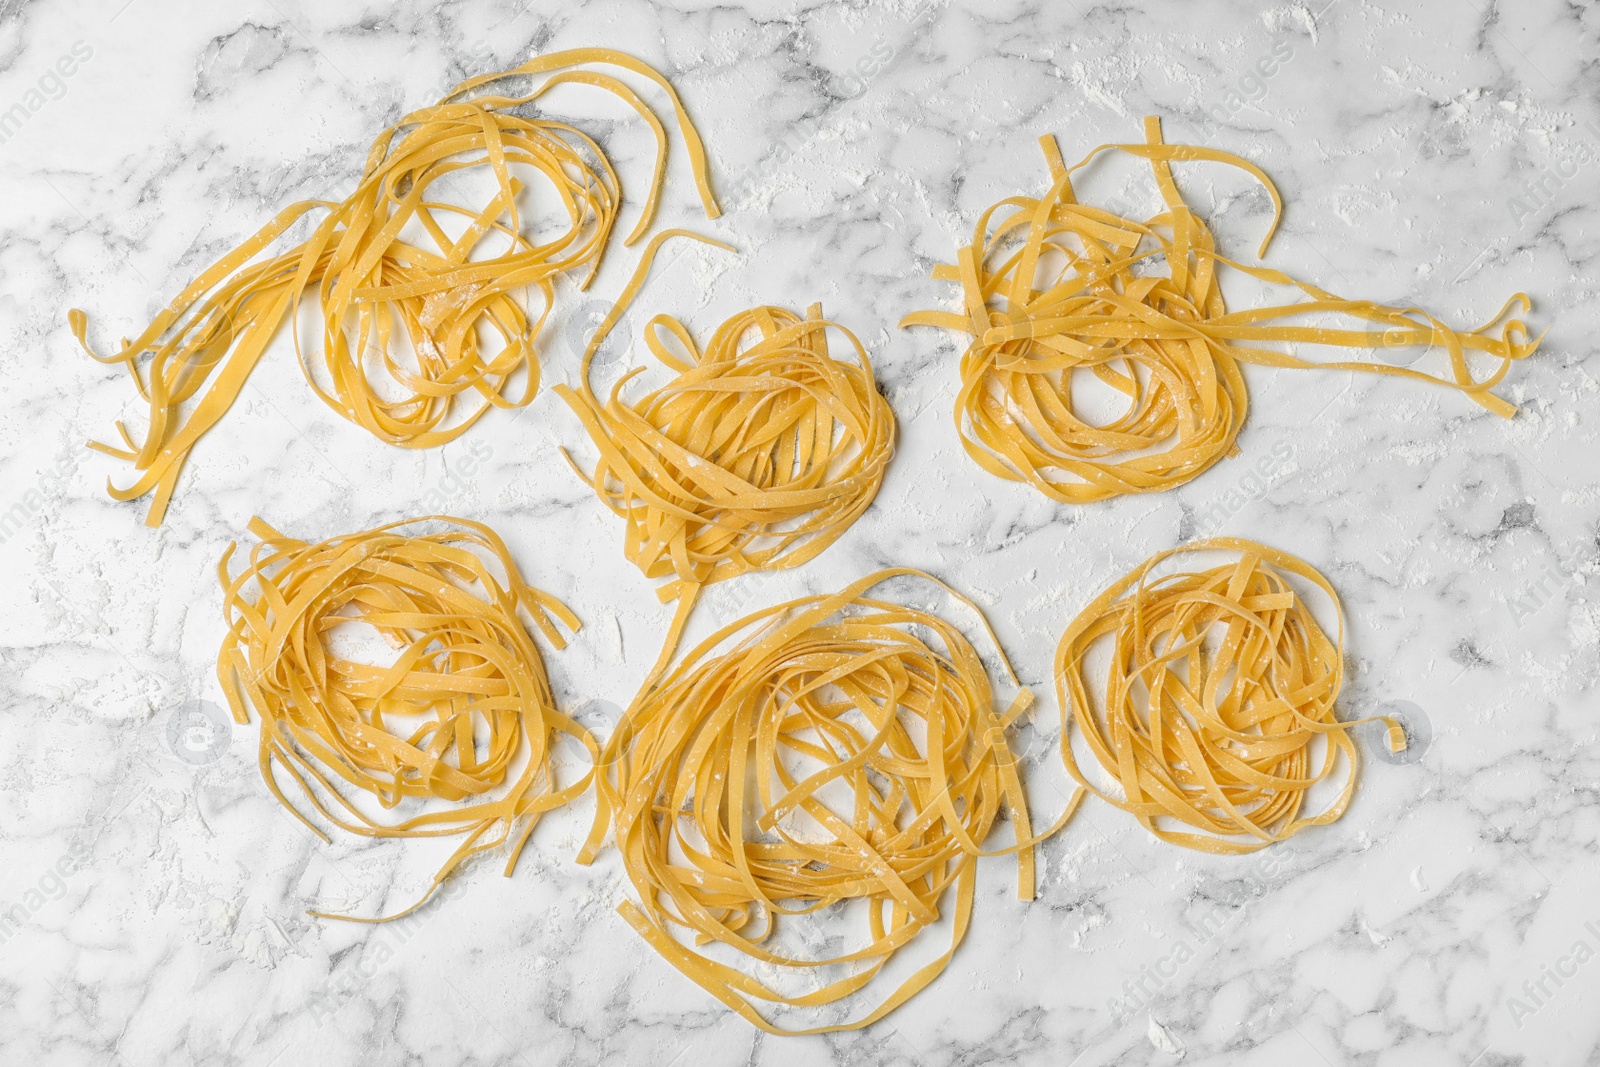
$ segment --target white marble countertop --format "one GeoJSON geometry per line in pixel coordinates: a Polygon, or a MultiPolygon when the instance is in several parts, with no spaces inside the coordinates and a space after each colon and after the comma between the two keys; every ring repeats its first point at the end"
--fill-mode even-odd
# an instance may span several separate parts
{"type": "MultiPolygon", "coordinates": [[[[345,1],[0,3],[0,113],[18,103],[0,148],[0,361],[9,396],[0,424],[4,576],[0,589],[0,1059],[7,1063],[161,1065],[673,1063],[1072,1064],[1572,1064],[1600,1062],[1600,880],[1596,682],[1600,673],[1596,212],[1598,7],[1558,3],[1233,3],[916,0],[665,9],[637,0],[352,4],[345,1]],[[678,152],[661,220],[732,239],[742,255],[685,254],[648,297],[706,331],[739,306],[816,301],[863,337],[901,422],[900,448],[875,507],[812,566],[713,589],[695,626],[892,564],[924,566],[980,599],[1042,704],[1039,737],[1053,737],[1049,666],[1057,637],[1084,602],[1139,561],[1212,523],[1302,555],[1338,585],[1350,615],[1348,715],[1404,700],[1429,720],[1432,741],[1413,763],[1372,759],[1346,818],[1252,859],[1201,856],[1155,842],[1125,815],[1093,800],[1042,852],[1039,900],[1019,904],[1006,862],[984,863],[974,927],[944,976],[886,1021],[854,1035],[781,1039],[759,1034],[654,956],[611,910],[625,890],[614,852],[586,870],[571,861],[592,809],[586,801],[549,819],[511,880],[486,862],[466,871],[460,895],[408,931],[314,921],[308,905],[374,910],[423,888],[447,846],[317,840],[284,815],[259,784],[252,724],[207,763],[179,760],[166,731],[185,700],[221,700],[211,667],[222,629],[213,565],[253,514],[313,540],[443,505],[498,527],[535,583],[570,602],[589,627],[547,664],[562,702],[623,704],[656,652],[669,615],[620,552],[620,527],[559,460],[558,443],[584,445],[577,422],[548,388],[575,375],[573,290],[549,335],[544,390],[525,415],[492,414],[466,439],[431,453],[385,448],[314,401],[281,343],[189,465],[163,529],[102,491],[124,468],[81,447],[141,413],[125,374],[84,358],[65,327],[66,308],[84,307],[102,344],[135,330],[200,269],[293,199],[345,193],[376,130],[460,78],[586,43],[627,49],[668,71],[705,133],[729,210],[707,225],[678,152]],[[1071,508],[985,475],[961,453],[950,417],[959,338],[894,325],[907,310],[947,305],[954,293],[926,276],[992,201],[1044,187],[1036,136],[1054,131],[1069,159],[1102,142],[1136,140],[1144,113],[1163,115],[1168,135],[1246,154],[1278,181],[1288,206],[1269,264],[1351,295],[1415,304],[1470,325],[1525,288],[1550,336],[1502,390],[1523,409],[1504,422],[1450,392],[1368,375],[1252,369],[1242,456],[1167,494],[1071,508]]],[[[1248,257],[1265,222],[1264,199],[1234,172],[1201,167],[1184,181],[1229,251],[1248,257]]],[[[636,195],[649,142],[638,121],[597,126],[636,195]]],[[[1031,761],[1039,812],[1059,810],[1062,772],[1044,743],[1031,761]]],[[[1087,197],[1149,199],[1149,183],[1133,167],[1082,186],[1087,197]]],[[[614,293],[633,255],[614,254],[593,293],[614,293]]]]}

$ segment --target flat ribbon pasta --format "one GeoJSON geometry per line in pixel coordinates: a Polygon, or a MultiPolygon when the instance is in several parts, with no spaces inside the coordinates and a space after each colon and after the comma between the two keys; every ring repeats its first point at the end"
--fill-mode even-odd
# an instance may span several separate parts
{"type": "Polygon", "coordinates": [[[670,382],[634,402],[623,399],[623,391],[645,368],[635,368],[619,379],[604,402],[592,389],[588,373],[594,354],[644,280],[661,241],[683,235],[726,249],[724,244],[684,231],[668,231],[653,239],[616,308],[590,340],[577,389],[557,385],[556,391],[580,419],[601,455],[591,475],[567,459],[609,508],[627,523],[623,553],[650,578],[675,577],[657,591],[661,601],[680,601],[658,668],[671,656],[701,587],[754,570],[789,569],[809,561],[835,542],[875,499],[894,449],[896,422],[891,408],[879,390],[864,346],[849,329],[823,318],[820,303],[809,306],[805,319],[782,307],[760,306],[733,315],[716,330],[702,351],[681,321],[662,314],[650,319],[643,334],[652,355],[677,374],[670,382]],[[831,355],[828,330],[838,330],[855,350],[854,363],[831,355]],[[662,339],[665,333],[683,349],[680,356],[662,339]]]}
{"type": "Polygon", "coordinates": [[[721,324],[702,352],[682,322],[659,314],[646,327],[645,338],[653,355],[678,373],[670,383],[629,404],[621,392],[644,368],[634,369],[618,381],[603,404],[592,392],[557,389],[583,422],[601,455],[593,473],[585,478],[611,510],[627,521],[624,553],[651,579],[676,574],[676,581],[662,589],[662,599],[675,599],[688,586],[701,586],[753,570],[795,567],[823,552],[868,507],[879,488],[893,448],[895,419],[877,388],[867,352],[850,330],[822,318],[820,303],[809,306],[805,319],[784,308],[763,306],[740,312],[721,324]],[[837,328],[854,347],[857,363],[832,357],[826,331],[837,328]],[[660,338],[665,330],[687,350],[687,362],[672,353],[660,338]]]}
{"type": "Polygon", "coordinates": [[[146,524],[159,526],[186,459],[200,437],[222,419],[283,322],[295,323],[300,302],[314,289],[322,317],[321,360],[332,390],[318,381],[296,330],[295,344],[306,379],[324,403],[386,443],[424,449],[456,439],[492,407],[522,408],[538,391],[539,369],[534,343],[552,307],[555,276],[582,269],[584,289],[598,270],[623,200],[618,177],[600,146],[573,125],[519,116],[514,110],[562,84],[583,84],[613,93],[648,122],[658,144],[650,188],[628,245],[642,237],[653,220],[666,166],[667,135],[659,118],[629,85],[604,70],[616,68],[646,77],[667,93],[677,118],[707,216],[718,217],[703,144],[671,85],[649,65],[612,49],[584,48],[543,55],[515,69],[465,80],[436,104],[410,113],[373,141],[358,187],[344,200],[296,202],[194,280],[134,340],[101,357],[89,347],[84,312],[71,310],[69,323],[87,353],[104,363],[123,363],[149,407],[149,427],[141,445],[118,421],[123,448],[92,441],[90,447],[132,463],[139,476],[128,488],[107,487],[118,501],[153,494],[146,524]],[[565,231],[533,241],[524,234],[513,167],[529,167],[545,179],[567,222],[565,231]],[[431,195],[475,168],[489,168],[498,191],[487,203],[469,209],[431,195]],[[298,221],[318,211],[326,212],[307,239],[285,253],[257,258],[298,221]],[[525,94],[463,96],[517,75],[539,79],[525,94]],[[533,319],[513,294],[531,287],[543,296],[543,310],[533,319]],[[407,338],[410,358],[395,351],[401,332],[407,338]],[[148,379],[139,364],[149,354],[148,379]],[[179,407],[197,401],[186,416],[179,407]]]}
{"type": "Polygon", "coordinates": [[[1145,144],[1102,145],[1068,169],[1052,136],[1040,138],[1053,180],[1044,197],[1010,196],[979,215],[971,244],[958,250],[957,264],[937,264],[932,277],[962,285],[963,312],[923,311],[906,316],[901,325],[932,325],[966,332],[974,338],[962,357],[955,420],[966,452],[992,475],[1029,484],[1060,503],[1083,503],[1176,487],[1238,451],[1236,443],[1249,400],[1239,365],[1360,370],[1451,386],[1492,412],[1509,418],[1516,409],[1492,393],[1511,365],[1537,349],[1522,320],[1506,316],[1531,307],[1526,294],[1516,293],[1492,320],[1469,332],[1459,332],[1421,310],[1346,299],[1273,270],[1241,264],[1215,251],[1212,233],[1184,201],[1171,174],[1172,161],[1213,161],[1240,168],[1262,183],[1274,203],[1274,219],[1257,255],[1263,256],[1281,217],[1282,199],[1264,171],[1238,156],[1206,148],[1162,143],[1159,119],[1147,117],[1145,144]],[[1143,223],[1076,201],[1070,175],[1111,148],[1148,159],[1167,210],[1143,223]],[[1357,348],[1443,345],[1450,357],[1449,379],[1399,366],[1366,362],[1313,362],[1246,342],[1291,342],[1357,348]],[[1271,283],[1294,286],[1312,299],[1299,303],[1228,313],[1218,281],[1219,263],[1271,283]],[[1124,413],[1102,426],[1088,421],[1075,407],[1072,378],[1082,370],[1128,399],[1124,413]],[[1263,324],[1315,313],[1338,313],[1376,326],[1350,329],[1263,324]],[[1483,379],[1473,378],[1467,353],[1493,355],[1500,365],[1483,379]]]}
{"type": "MultiPolygon", "coordinates": [[[[597,790],[615,817],[615,838],[641,906],[626,900],[618,910],[668,961],[754,1025],[777,1035],[856,1029],[884,1017],[941,973],[970,924],[977,856],[1016,853],[1021,899],[1034,897],[1033,845],[1066,823],[1082,791],[1051,830],[1033,837],[1021,775],[1004,733],[1032,699],[1024,688],[1006,714],[997,714],[988,674],[963,632],[934,614],[863,595],[888,578],[924,573],[902,568],[877,572],[832,595],[806,597],[756,612],[710,636],[633,703],[606,744],[597,790]],[[948,951],[918,970],[867,1015],[856,1022],[788,1032],[765,1019],[751,1001],[810,1007],[832,1003],[865,988],[898,950],[939,917],[941,900],[955,886],[954,928],[948,951]],[[851,900],[867,906],[870,941],[827,959],[797,959],[766,946],[782,916],[805,915],[851,900]],[[697,945],[719,941],[760,964],[802,970],[845,964],[861,968],[810,993],[791,997],[677,939],[674,928],[692,931],[697,945]],[[1003,808],[1011,817],[1017,843],[987,854],[981,847],[1003,808]]],[[[580,860],[592,859],[599,840],[592,837],[580,860]]],[[[979,615],[972,602],[936,583],[979,615]]]]}
{"type": "Polygon", "coordinates": [[[1054,664],[1063,723],[1061,750],[1068,772],[1085,788],[1127,812],[1163,841],[1211,853],[1243,854],[1286,839],[1306,827],[1331,823],[1344,813],[1356,787],[1359,758],[1348,731],[1364,722],[1386,722],[1391,751],[1405,748],[1405,731],[1394,718],[1339,720],[1334,713],[1343,667],[1343,617],[1337,593],[1324,577],[1302,560],[1248,540],[1215,537],[1156,554],[1101,594],[1069,625],[1058,646],[1054,664]],[[1153,569],[1169,556],[1208,550],[1237,552],[1238,561],[1199,572],[1152,577],[1153,569]],[[1313,582],[1331,601],[1338,616],[1337,638],[1331,641],[1283,574],[1313,582]],[[1120,784],[1120,795],[1106,792],[1086,778],[1073,751],[1074,726],[1103,770],[1120,784]],[[1100,699],[1093,698],[1085,661],[1092,646],[1110,637],[1111,661],[1100,699]],[[1316,814],[1302,814],[1309,791],[1343,766],[1346,780],[1336,798],[1316,814]],[[1168,819],[1204,833],[1169,830],[1160,820],[1168,819]]]}
{"type": "Polygon", "coordinates": [[[511,841],[508,876],[541,815],[587,791],[594,770],[558,788],[551,764],[551,745],[559,733],[574,738],[596,763],[599,747],[586,729],[557,709],[539,652],[518,615],[522,610],[557,649],[566,645],[557,623],[574,632],[581,624],[559,600],[525,584],[502,539],[486,525],[443,515],[398,522],[314,544],[286,537],[257,518],[248,527],[260,540],[241,574],[230,577],[231,544],[218,566],[229,630],[218,656],[217,675],[237,722],[246,724],[251,706],[261,719],[259,763],[264,782],[277,799],[325,842],[330,839],[282,790],[277,771],[299,786],[309,807],[340,829],[370,837],[464,837],[421,901],[388,919],[335,918],[372,922],[402,917],[424,904],[450,872],[472,856],[511,841]],[[373,626],[398,652],[386,668],[344,658],[330,644],[329,631],[352,622],[373,626]],[[391,823],[375,820],[351,797],[366,793],[387,811],[416,798],[450,803],[391,823]],[[457,527],[440,533],[407,536],[399,527],[437,520],[457,527]],[[498,562],[503,580],[484,559],[498,562]]]}

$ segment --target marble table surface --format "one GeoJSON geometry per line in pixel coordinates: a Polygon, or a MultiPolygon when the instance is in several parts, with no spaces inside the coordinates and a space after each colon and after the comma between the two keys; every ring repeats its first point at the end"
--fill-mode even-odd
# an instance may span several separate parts
{"type": "MultiPolygon", "coordinates": [[[[1600,1062],[1599,664],[1596,289],[1600,7],[1556,2],[1314,0],[1270,6],[1227,0],[913,0],[771,4],[489,0],[371,4],[298,0],[8,0],[0,5],[0,360],[8,396],[0,422],[0,810],[0,1061],[41,1065],[666,1064],[1575,1064],[1600,1062]],[[1119,811],[1093,800],[1041,851],[1039,899],[1018,903],[1005,861],[983,862],[973,929],[943,977],[879,1025],[825,1038],[762,1035],[655,957],[612,910],[628,890],[614,851],[587,869],[572,862],[593,806],[587,800],[549,818],[512,879],[488,862],[465,871],[452,898],[405,930],[316,921],[308,906],[372,913],[425,887],[444,846],[313,838],[270,799],[255,767],[256,726],[234,727],[199,756],[173,734],[194,702],[221,702],[212,666],[222,630],[214,563],[255,514],[309,539],[442,509],[496,525],[535,583],[566,600],[589,625],[567,651],[546,656],[558,698],[603,731],[653,660],[669,616],[622,553],[619,526],[561,461],[557,447],[588,445],[549,385],[573,380],[584,323],[618,288],[634,257],[618,252],[587,297],[565,286],[544,344],[545,389],[524,414],[493,413],[460,442],[422,452],[384,447],[313,399],[281,337],[221,426],[198,447],[162,529],[103,491],[122,466],[82,446],[144,416],[125,374],[82,355],[64,321],[69,306],[88,309],[97,344],[134,332],[198,271],[294,199],[345,194],[374,132],[458,80],[554,49],[599,44],[628,50],[667,71],[704,131],[728,211],[710,224],[677,153],[661,219],[727,238],[741,254],[686,252],[653,284],[646,302],[704,329],[756,302],[823,307],[864,339],[901,424],[899,448],[874,508],[807,568],[713,588],[693,629],[893,563],[930,569],[980,601],[1041,705],[1022,736],[1038,812],[1058,812],[1065,792],[1049,663],[1061,630],[1095,593],[1149,554],[1215,529],[1259,539],[1303,556],[1338,585],[1350,617],[1344,715],[1402,707],[1419,742],[1402,762],[1365,747],[1360,791],[1344,819],[1250,858],[1209,857],[1160,843],[1119,811]],[[907,310],[952,306],[952,287],[927,277],[991,202],[1045,187],[1037,136],[1054,131],[1070,159],[1103,142],[1137,140],[1142,115],[1161,114],[1169,136],[1246,155],[1279,182],[1288,206],[1269,264],[1351,295],[1420,306],[1470,326],[1525,289],[1546,343],[1502,388],[1521,413],[1503,421],[1449,391],[1363,373],[1252,369],[1242,453],[1174,492],[1074,508],[982,473],[962,452],[951,421],[960,339],[939,330],[895,328],[907,310]]],[[[1229,252],[1253,255],[1269,206],[1241,175],[1198,166],[1180,179],[1229,252]]],[[[573,93],[567,116],[590,116],[636,198],[650,150],[645,129],[573,93]]],[[[1148,175],[1107,166],[1081,187],[1095,203],[1150,207],[1148,175]]],[[[644,354],[619,340],[606,359],[620,366],[644,354]]]]}

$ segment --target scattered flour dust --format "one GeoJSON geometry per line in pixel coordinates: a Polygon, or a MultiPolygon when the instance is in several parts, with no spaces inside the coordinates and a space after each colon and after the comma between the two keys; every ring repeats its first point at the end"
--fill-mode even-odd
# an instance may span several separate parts
{"type": "Polygon", "coordinates": [[[203,944],[231,941],[236,927],[242,904],[240,900],[226,901],[217,897],[213,897],[202,907],[196,931],[198,940],[203,944]]]}
{"type": "Polygon", "coordinates": [[[1186,1045],[1169,1030],[1156,1020],[1155,1015],[1151,1014],[1147,1016],[1147,1037],[1153,1047],[1160,1051],[1183,1058],[1187,1052],[1186,1045]]]}
{"type": "Polygon", "coordinates": [[[1302,30],[1308,35],[1313,46],[1319,42],[1319,30],[1316,17],[1305,3],[1294,3],[1262,12],[1261,16],[1262,22],[1268,30],[1274,33],[1281,33],[1297,29],[1302,30]]]}
{"type": "MultiPolygon", "coordinates": [[[[1084,97],[1099,103],[1120,116],[1127,116],[1129,112],[1126,102],[1121,95],[1111,88],[1107,81],[1095,77],[1091,72],[1090,65],[1080,60],[1073,63],[1068,74],[1069,81],[1084,97]]],[[[1109,61],[1105,63],[1096,63],[1097,67],[1110,65],[1109,61]]]]}
{"type": "Polygon", "coordinates": [[[1569,630],[1572,643],[1577,647],[1591,647],[1600,646],[1600,614],[1592,605],[1580,604],[1572,607],[1569,614],[1569,630]]]}
{"type": "Polygon", "coordinates": [[[1446,458],[1452,451],[1448,439],[1439,438],[1435,439],[1423,439],[1401,442],[1388,449],[1389,454],[1410,466],[1430,466],[1446,458]]]}
{"type": "Polygon", "coordinates": [[[1081,950],[1085,949],[1088,933],[1106,927],[1108,923],[1108,917],[1105,911],[1097,907],[1086,906],[1084,910],[1083,919],[1072,933],[1072,945],[1074,949],[1081,950]]]}

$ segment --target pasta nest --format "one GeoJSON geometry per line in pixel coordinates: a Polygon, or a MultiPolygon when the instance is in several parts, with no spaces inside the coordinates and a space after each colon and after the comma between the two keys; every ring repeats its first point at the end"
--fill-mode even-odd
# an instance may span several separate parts
{"type": "Polygon", "coordinates": [[[1157,554],[1106,590],[1073,621],[1059,642],[1054,665],[1063,720],[1061,749],[1068,771],[1087,789],[1130,814],[1162,840],[1211,853],[1246,853],[1286,839],[1304,828],[1333,822],[1345,812],[1357,785],[1358,755],[1349,730],[1367,721],[1385,721],[1392,751],[1405,748],[1404,730],[1393,718],[1340,720],[1334,707],[1342,684],[1343,618],[1337,594],[1325,578],[1302,560],[1251,541],[1218,537],[1157,554]],[[1153,575],[1154,568],[1169,556],[1211,550],[1237,552],[1238,560],[1201,571],[1153,575]],[[1337,637],[1330,639],[1285,575],[1310,581],[1330,599],[1338,622],[1337,637]],[[1079,766],[1071,737],[1074,729],[1120,792],[1092,783],[1079,766]],[[1110,660],[1099,698],[1092,697],[1088,663],[1095,645],[1109,638],[1110,660]],[[1306,815],[1310,790],[1343,777],[1342,785],[1322,809],[1306,815]],[[1170,829],[1174,822],[1204,833],[1170,829]]]}
{"type": "Polygon", "coordinates": [[[1450,386],[1494,413],[1509,417],[1516,409],[1490,392],[1516,361],[1537,349],[1522,321],[1507,315],[1530,308],[1526,294],[1516,293],[1490,321],[1472,331],[1458,331],[1419,309],[1342,298],[1273,270],[1246,265],[1217,253],[1212,232],[1185,202],[1171,174],[1172,161],[1213,161],[1244,170],[1264,186],[1274,205],[1274,219],[1257,255],[1264,255],[1281,216],[1282,200],[1267,174],[1241,157],[1206,148],[1162,143],[1159,120],[1148,118],[1145,144],[1102,145],[1068,169],[1053,138],[1041,138],[1053,181],[1044,197],[1007,197],[979,215],[970,244],[958,250],[957,264],[937,264],[932,277],[961,284],[962,312],[924,311],[908,315],[900,325],[934,325],[966,332],[973,338],[961,359],[955,419],[965,449],[984,469],[1002,478],[1026,482],[1056,501],[1076,504],[1176,487],[1238,451],[1236,441],[1249,407],[1241,364],[1366,371],[1450,386]],[[1148,159],[1166,209],[1143,222],[1076,201],[1070,176],[1110,148],[1148,159]],[[1251,342],[1265,341],[1375,349],[1441,347],[1449,354],[1450,378],[1437,377],[1404,366],[1361,361],[1313,362],[1251,342]],[[1308,301],[1228,313],[1217,274],[1223,265],[1263,281],[1296,288],[1308,301]],[[1123,401],[1119,415],[1099,423],[1083,412],[1076,393],[1080,374],[1091,375],[1123,401]],[[1371,325],[1349,328],[1260,324],[1307,315],[1342,315],[1371,325]],[[1472,352],[1499,360],[1491,374],[1476,379],[1467,361],[1472,352]]]}
{"type": "Polygon", "coordinates": [[[649,578],[676,576],[660,593],[662,601],[748,571],[798,567],[834,542],[873,502],[893,452],[896,421],[878,389],[869,357],[854,333],[821,317],[820,305],[811,305],[805,319],[784,308],[759,306],[733,315],[717,329],[702,352],[683,323],[665,314],[650,320],[643,334],[653,355],[678,375],[665,385],[634,402],[623,399],[623,390],[644,367],[622,376],[603,403],[584,380],[581,390],[557,389],[583,423],[600,454],[592,474],[579,473],[612,511],[626,521],[624,552],[649,578]],[[856,362],[837,359],[830,352],[827,330],[839,329],[854,350],[856,362]],[[663,331],[681,345],[688,359],[676,355],[662,339],[663,331]]]}
{"type": "MultiPolygon", "coordinates": [[[[602,810],[614,813],[615,838],[640,905],[626,902],[618,910],[668,961],[751,1022],[773,1033],[786,1033],[756,1012],[751,1000],[798,1006],[826,1005],[865,987],[897,952],[939,917],[942,897],[956,887],[954,926],[950,947],[859,1021],[805,1032],[855,1028],[882,1017],[938,975],[965,934],[972,909],[975,861],[1003,808],[1015,827],[1020,894],[1033,896],[1032,842],[1022,781],[1004,729],[1027,704],[1026,690],[1007,716],[997,715],[988,675],[962,631],[937,616],[862,594],[885,579],[920,572],[898,569],[870,575],[837,594],[808,597],[754,613],[712,635],[633,702],[606,745],[599,785],[602,810]],[[860,947],[824,958],[798,958],[768,946],[783,916],[811,915],[852,900],[866,905],[870,938],[860,947]],[[791,997],[677,939],[674,927],[692,932],[697,946],[716,941],[763,965],[807,969],[854,964],[855,972],[791,997]]],[[[593,858],[599,826],[581,859],[593,858]]]]}
{"type": "Polygon", "coordinates": [[[507,875],[541,815],[586,791],[594,772],[558,788],[550,758],[558,735],[573,737],[597,760],[599,748],[586,729],[557,709],[539,651],[518,615],[524,612],[557,649],[566,645],[558,624],[575,631],[580,623],[561,602],[525,583],[500,536],[480,522],[437,516],[395,523],[313,544],[284,536],[256,518],[249,528],[260,539],[239,575],[229,576],[232,545],[218,565],[229,629],[216,661],[218,677],[236,720],[246,724],[252,706],[261,720],[258,766],[271,793],[325,842],[329,838],[285,792],[280,775],[300,789],[305,806],[342,830],[372,838],[462,836],[462,842],[437,875],[429,892],[470,856],[512,842],[507,875]],[[341,655],[335,632],[354,623],[372,627],[395,651],[393,662],[383,666],[341,655]],[[449,803],[387,822],[364,799],[384,812],[416,799],[449,803]],[[437,533],[410,536],[399,528],[435,519],[456,527],[437,533]]]}
{"type": "Polygon", "coordinates": [[[320,376],[292,328],[303,373],[317,395],[338,413],[390,445],[426,449],[456,439],[490,409],[524,407],[537,392],[540,371],[534,343],[555,301],[554,278],[581,269],[584,289],[598,270],[623,200],[617,174],[597,142],[572,125],[516,112],[562,84],[583,84],[611,92],[647,121],[658,144],[651,185],[637,224],[624,243],[635,243],[652,224],[664,174],[668,138],[659,118],[628,84],[592,66],[620,68],[653,80],[671,99],[709,218],[719,214],[707,180],[704,147],[669,83],[651,67],[625,54],[604,49],[578,49],[540,57],[514,70],[468,79],[434,105],[411,112],[374,139],[356,189],[342,201],[310,200],[295,203],[190,283],[136,338],[105,357],[90,349],[84,312],[70,311],[70,325],[87,353],[104,363],[125,365],[149,409],[149,426],[141,444],[117,421],[122,448],[93,441],[90,447],[131,463],[140,474],[128,488],[107,487],[112,498],[129,501],[154,492],[147,523],[159,526],[188,453],[228,410],[283,322],[296,323],[301,302],[313,291],[321,317],[320,376]],[[519,202],[528,172],[538,175],[566,228],[532,241],[525,233],[519,202]],[[303,218],[325,211],[307,239],[281,254],[258,258],[303,218]],[[473,171],[487,172],[496,191],[471,207],[448,201],[473,181],[473,171]],[[486,87],[512,77],[543,77],[526,93],[503,96],[486,87]],[[541,294],[542,308],[531,318],[518,292],[531,288],[541,294]]]}

